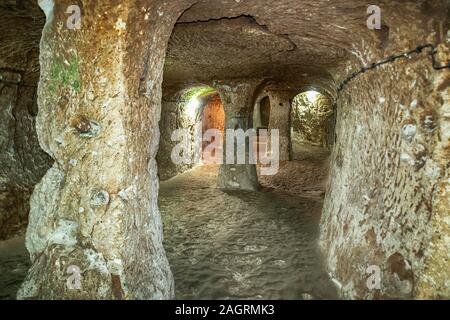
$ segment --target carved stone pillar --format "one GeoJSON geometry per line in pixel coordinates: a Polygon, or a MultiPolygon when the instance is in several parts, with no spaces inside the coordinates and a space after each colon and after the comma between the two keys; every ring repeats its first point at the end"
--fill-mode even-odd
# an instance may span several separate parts
{"type": "Polygon", "coordinates": [[[157,205],[158,189],[157,167],[155,157],[158,150],[162,71],[167,42],[178,16],[189,5],[188,1],[167,2],[161,1],[121,1],[119,7],[117,1],[82,1],[81,30],[72,30],[66,27],[66,11],[71,1],[39,1],[47,17],[41,42],[41,79],[38,91],[39,114],[37,118],[37,129],[41,147],[57,161],[36,187],[31,200],[31,208],[26,243],[33,263],[17,297],[24,299],[161,299],[174,297],[173,280],[162,244],[162,225],[157,205]]]}
{"type": "MultiPolygon", "coordinates": [[[[223,189],[252,190],[258,190],[259,186],[256,167],[256,163],[251,163],[251,156],[249,152],[252,145],[248,136],[245,140],[245,164],[237,164],[238,157],[234,157],[234,164],[227,164],[227,140],[229,144],[231,137],[227,134],[227,130],[235,130],[242,129],[245,133],[251,126],[251,119],[255,92],[258,83],[255,81],[248,82],[242,82],[216,83],[215,86],[221,97],[225,112],[225,126],[224,149],[224,164],[220,167],[218,182],[219,187],[223,189]]],[[[235,151],[242,147],[242,140],[240,147],[237,139],[233,142],[235,151]]]]}

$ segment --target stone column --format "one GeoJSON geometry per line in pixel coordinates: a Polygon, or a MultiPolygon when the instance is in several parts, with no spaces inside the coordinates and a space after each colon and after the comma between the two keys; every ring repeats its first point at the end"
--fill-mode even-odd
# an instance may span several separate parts
{"type": "Polygon", "coordinates": [[[270,130],[275,129],[279,130],[280,143],[279,144],[280,148],[279,153],[280,157],[280,161],[288,161],[292,159],[291,150],[290,125],[291,102],[290,102],[291,94],[281,91],[269,91],[269,96],[271,105],[271,109],[269,125],[269,133],[270,135],[270,130]]]}
{"type": "Polygon", "coordinates": [[[73,3],[68,0],[39,2],[47,17],[41,41],[41,78],[38,91],[39,112],[36,125],[41,147],[57,161],[36,187],[31,200],[30,219],[26,237],[26,245],[33,263],[17,297],[24,299],[161,299],[174,297],[173,279],[162,244],[162,225],[157,205],[158,183],[155,155],[158,150],[162,71],[168,38],[179,15],[189,5],[188,1],[120,1],[110,0],[98,1],[82,0],[81,30],[67,28],[67,7],[73,3]]]}
{"type": "MultiPolygon", "coordinates": [[[[227,129],[242,129],[245,133],[250,127],[254,101],[254,96],[258,83],[255,81],[239,82],[216,83],[215,87],[218,91],[221,97],[225,112],[224,158],[224,163],[220,168],[218,180],[219,187],[223,189],[234,190],[247,190],[251,191],[258,190],[259,186],[256,167],[256,164],[250,163],[249,158],[249,139],[246,139],[245,145],[246,153],[246,160],[245,164],[226,164],[226,151],[227,129]]],[[[235,140],[235,150],[237,150],[237,143],[235,140]]]]}

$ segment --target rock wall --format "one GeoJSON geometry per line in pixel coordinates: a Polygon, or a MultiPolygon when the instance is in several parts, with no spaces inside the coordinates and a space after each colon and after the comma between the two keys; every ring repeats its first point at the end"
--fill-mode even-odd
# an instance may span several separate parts
{"type": "MultiPolygon", "coordinates": [[[[446,298],[450,296],[448,280],[450,276],[448,250],[449,244],[449,146],[449,71],[436,71],[432,69],[430,57],[426,50],[421,54],[412,56],[369,71],[350,82],[339,95],[337,110],[337,141],[332,154],[331,179],[325,201],[321,226],[321,246],[325,254],[330,275],[339,283],[342,297],[371,299],[392,298],[446,298]],[[372,266],[381,271],[381,285],[379,289],[367,285],[374,273],[372,266]]],[[[449,63],[448,45],[445,41],[446,30],[437,18],[428,12],[408,12],[416,17],[407,24],[400,24],[401,18],[393,17],[387,24],[397,22],[395,32],[392,28],[387,49],[376,48],[367,43],[360,62],[356,57],[343,70],[337,71],[337,82],[342,81],[344,76],[385,56],[406,51],[424,43],[440,43],[440,63],[449,63]]]]}
{"type": "Polygon", "coordinates": [[[176,130],[181,129],[188,130],[189,134],[187,138],[191,144],[190,151],[192,155],[197,151],[196,139],[201,132],[201,119],[196,112],[191,115],[187,110],[187,105],[189,104],[190,98],[188,94],[184,94],[167,97],[162,99],[162,110],[160,124],[160,128],[161,136],[159,150],[157,155],[158,171],[160,179],[165,181],[194,167],[194,163],[189,163],[177,164],[172,161],[171,154],[176,146],[181,141],[172,141],[172,135],[176,130]]]}
{"type": "Polygon", "coordinates": [[[35,121],[38,110],[37,105],[37,85],[39,74],[38,48],[41,30],[44,22],[43,14],[34,1],[24,1],[21,6],[17,6],[15,1],[7,1],[0,3],[0,29],[5,31],[0,39],[0,183],[0,240],[8,238],[24,231],[28,221],[29,205],[29,200],[33,189],[51,165],[52,159],[40,148],[35,128],[35,121]]]}
{"type": "MultiPolygon", "coordinates": [[[[210,98],[203,110],[202,117],[202,129],[203,137],[207,137],[208,131],[211,130],[219,130],[223,138],[225,135],[225,112],[219,94],[216,94],[210,98]]],[[[202,144],[202,159],[203,163],[211,163],[215,161],[223,152],[223,148],[217,147],[212,151],[207,149],[210,144],[218,142],[212,139],[206,138],[202,144]]]]}
{"type": "Polygon", "coordinates": [[[203,133],[210,129],[215,129],[220,130],[224,134],[225,123],[224,125],[225,114],[223,106],[219,95],[215,95],[209,100],[203,110],[202,131],[203,133]]]}

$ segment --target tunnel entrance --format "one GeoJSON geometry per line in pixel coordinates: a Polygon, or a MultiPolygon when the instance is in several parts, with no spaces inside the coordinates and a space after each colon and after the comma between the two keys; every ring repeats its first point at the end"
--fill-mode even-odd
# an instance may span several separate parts
{"type": "MultiPolygon", "coordinates": [[[[317,246],[318,228],[328,172],[328,152],[323,153],[311,151],[311,158],[295,161],[284,161],[275,175],[257,177],[255,165],[255,177],[258,189],[243,189],[241,178],[250,176],[251,167],[245,164],[238,167],[211,165],[173,167],[168,161],[169,151],[166,140],[174,129],[191,127],[187,138],[191,141],[199,132],[204,133],[211,129],[219,129],[222,133],[227,129],[254,129],[257,135],[263,129],[280,131],[279,143],[285,152],[289,144],[290,116],[292,93],[284,88],[275,88],[263,79],[256,81],[242,74],[246,69],[227,69],[226,65],[246,60],[243,50],[259,57],[260,47],[253,49],[251,40],[239,45],[239,35],[247,38],[264,31],[253,19],[242,18],[224,19],[176,25],[170,40],[164,74],[160,150],[158,156],[160,178],[171,165],[171,175],[161,181],[158,201],[164,228],[164,246],[174,277],[176,299],[289,299],[336,298],[335,288],[327,275],[317,246]],[[220,173],[226,171],[227,185],[233,188],[221,188],[220,173]],[[210,90],[191,84],[200,80],[211,85],[210,90]],[[202,65],[199,56],[213,59],[215,64],[202,65]],[[193,121],[184,121],[183,110],[188,113],[193,121]],[[223,72],[220,79],[215,79],[215,73],[223,72]],[[199,33],[206,28],[210,33],[199,33]],[[200,96],[195,91],[205,91],[200,96]],[[236,73],[243,77],[236,80],[236,73]],[[204,46],[212,42],[215,46],[204,46]],[[183,78],[186,88],[180,82],[183,78]]],[[[261,149],[273,152],[268,146],[271,137],[259,137],[254,140],[246,140],[257,152],[261,149]]],[[[284,39],[268,35],[267,44],[277,42],[281,46],[290,46],[284,39]]],[[[207,141],[201,143],[202,160],[206,158],[205,149],[207,141]]]]}
{"type": "Polygon", "coordinates": [[[209,148],[207,147],[215,143],[214,136],[208,136],[209,130],[218,130],[223,136],[225,123],[225,114],[220,96],[215,89],[209,86],[198,85],[180,89],[163,88],[163,95],[161,113],[161,119],[159,126],[161,137],[157,159],[159,170],[159,175],[162,180],[166,180],[202,164],[217,162],[219,156],[222,151],[220,146],[222,142],[216,142],[219,147],[209,148]]]}
{"type": "Polygon", "coordinates": [[[298,94],[292,101],[290,117],[291,142],[293,158],[296,159],[307,157],[310,150],[318,150],[323,149],[323,153],[329,151],[334,141],[331,137],[334,133],[333,111],[332,103],[329,97],[317,91],[310,90],[298,94]]]}

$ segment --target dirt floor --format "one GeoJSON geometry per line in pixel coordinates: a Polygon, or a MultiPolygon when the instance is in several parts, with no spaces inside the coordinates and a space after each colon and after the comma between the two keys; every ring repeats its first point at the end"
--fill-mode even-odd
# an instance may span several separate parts
{"type": "Polygon", "coordinates": [[[160,190],[160,208],[164,223],[165,246],[175,279],[177,299],[319,299],[336,298],[335,289],[325,272],[317,249],[318,227],[326,182],[328,153],[321,148],[301,147],[295,161],[283,163],[278,174],[271,177],[261,177],[262,190],[258,192],[223,192],[216,187],[217,166],[202,166],[162,183],[160,190]]]}
{"type": "Polygon", "coordinates": [[[278,174],[271,176],[259,176],[259,183],[265,188],[285,191],[299,196],[317,199],[323,199],[325,194],[326,185],[328,181],[329,171],[329,153],[326,149],[319,147],[303,144],[295,144],[293,147],[293,161],[285,162],[281,163],[278,174]]]}
{"type": "Polygon", "coordinates": [[[5,300],[15,299],[16,293],[21,283],[25,277],[30,264],[28,253],[25,247],[25,236],[24,235],[0,242],[0,300],[5,300]]]}

